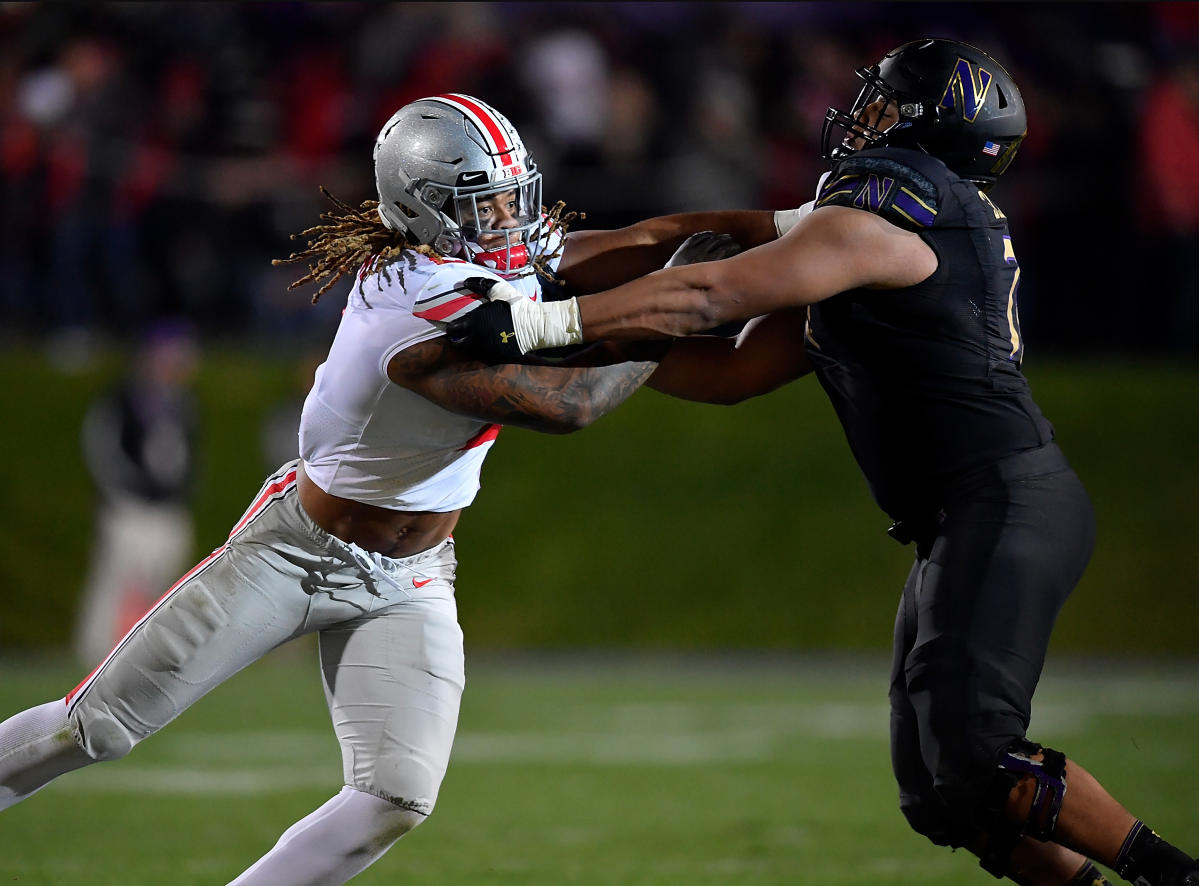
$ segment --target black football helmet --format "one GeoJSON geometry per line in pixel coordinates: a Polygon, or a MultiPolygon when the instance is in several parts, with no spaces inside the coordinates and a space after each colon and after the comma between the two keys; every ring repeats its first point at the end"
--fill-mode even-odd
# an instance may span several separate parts
{"type": "Polygon", "coordinates": [[[987,190],[1009,166],[1027,130],[1025,109],[1018,89],[1006,70],[982,50],[966,43],[944,39],[925,39],[904,44],[886,55],[878,64],[856,70],[865,84],[849,113],[829,107],[822,130],[822,157],[836,162],[868,146],[888,146],[918,149],[938,158],[959,175],[987,190]],[[866,114],[867,109],[879,102],[890,104],[890,114],[866,114]]]}

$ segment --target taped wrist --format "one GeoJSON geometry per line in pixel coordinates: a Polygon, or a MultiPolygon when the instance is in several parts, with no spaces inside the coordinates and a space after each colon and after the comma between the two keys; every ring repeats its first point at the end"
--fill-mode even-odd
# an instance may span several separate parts
{"type": "Polygon", "coordinates": [[[582,343],[581,319],[577,299],[572,297],[566,300],[546,303],[537,303],[525,298],[511,304],[513,321],[518,344],[522,353],[543,348],[554,348],[582,343]]]}

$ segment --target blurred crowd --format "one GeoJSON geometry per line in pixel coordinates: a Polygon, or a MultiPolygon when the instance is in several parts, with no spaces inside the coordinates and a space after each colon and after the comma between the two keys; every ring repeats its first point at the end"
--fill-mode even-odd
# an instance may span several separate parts
{"type": "Polygon", "coordinates": [[[697,208],[788,207],[810,200],[820,171],[819,129],[828,105],[849,106],[860,85],[852,72],[905,40],[934,35],[973,41],[1009,65],[1029,109],[1030,133],[1010,175],[993,194],[1010,217],[1022,267],[1021,301],[1029,347],[1199,354],[1199,3],[956,4],[800,3],[0,3],[0,342],[36,338],[60,344],[129,335],[164,316],[185,318],[203,336],[290,347],[299,339],[328,337],[341,306],[334,297],[311,307],[307,292],[286,290],[303,269],[270,265],[297,247],[291,239],[328,208],[319,186],[353,205],[374,196],[370,149],[381,122],[406,101],[449,90],[477,94],[505,112],[520,129],[546,174],[546,199],[586,213],[582,227],[612,227],[651,215],[697,208]]]}

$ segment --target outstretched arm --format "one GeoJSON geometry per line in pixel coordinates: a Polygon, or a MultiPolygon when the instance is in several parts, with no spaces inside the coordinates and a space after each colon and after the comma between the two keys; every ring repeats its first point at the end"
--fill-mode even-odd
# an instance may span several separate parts
{"type": "Polygon", "coordinates": [[[723,260],[663,269],[609,290],[561,302],[538,305],[520,297],[512,287],[487,285],[492,301],[449,325],[450,338],[467,348],[509,359],[532,350],[607,339],[639,340],[683,337],[730,322],[811,304],[855,288],[898,288],[916,285],[937,270],[938,256],[917,234],[900,228],[872,213],[841,206],[827,206],[810,213],[781,238],[723,260]]]}
{"type": "Polygon", "coordinates": [[[650,375],[657,365],[655,361],[620,362],[602,366],[573,367],[556,365],[503,364],[491,366],[469,358],[454,348],[445,337],[438,337],[401,350],[390,361],[387,369],[390,380],[419,394],[447,410],[470,417],[552,434],[564,434],[583,428],[625,401],[650,375]]]}
{"type": "Polygon", "coordinates": [[[767,393],[809,372],[812,368],[804,348],[806,313],[805,309],[791,309],[751,320],[736,339],[696,336],[675,341],[646,384],[652,388],[675,397],[701,402],[729,405],[767,393]]]}
{"type": "Polygon", "coordinates": [[[901,229],[870,213],[844,207],[825,207],[806,216],[787,236],[724,260],[661,270],[616,288],[578,299],[583,341],[606,339],[647,339],[683,336],[730,321],[811,304],[856,287],[895,288],[917,284],[937,269],[936,254],[915,234],[901,229]]]}
{"type": "Polygon", "coordinates": [[[675,214],[649,219],[624,228],[602,231],[576,231],[569,233],[557,272],[573,290],[582,293],[592,293],[612,288],[661,268],[685,239],[696,232],[708,230],[729,234],[745,249],[769,242],[777,237],[775,213],[769,211],[731,210],[675,214]]]}

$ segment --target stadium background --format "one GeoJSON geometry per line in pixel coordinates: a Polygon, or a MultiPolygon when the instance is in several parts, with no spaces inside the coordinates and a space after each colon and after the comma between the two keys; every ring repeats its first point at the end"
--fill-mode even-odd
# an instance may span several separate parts
{"type": "MultiPolygon", "coordinates": [[[[87,400],[120,372],[138,332],[163,315],[189,319],[202,337],[203,466],[196,506],[198,557],[220,541],[268,470],[262,426],[271,409],[293,403],[304,369],[333,334],[341,304],[333,291],[316,307],[285,286],[298,272],[270,266],[323,208],[319,184],[353,204],[373,196],[369,149],[380,123],[404,101],[447,90],[478,94],[511,116],[545,170],[546,196],[588,213],[585,226],[611,227],[653,214],[697,208],[793,206],[808,199],[820,167],[816,142],[825,107],[850,102],[858,89],[852,70],[906,39],[930,33],[973,41],[1007,62],[1029,105],[1030,133],[1011,177],[994,194],[1010,217],[1023,269],[1021,305],[1033,389],[1094,497],[1099,515],[1098,551],[1053,641],[1058,651],[1195,656],[1199,619],[1199,478],[1197,233],[1165,224],[1145,180],[1164,144],[1182,169],[1199,161],[1176,136],[1186,122],[1151,113],[1199,52],[1196,4],[512,3],[0,4],[0,402],[5,420],[0,436],[0,656],[65,649],[90,545],[92,493],[80,456],[79,430],[87,400]]],[[[890,540],[816,384],[807,381],[734,410],[677,403],[647,390],[592,428],[565,439],[505,430],[484,472],[482,493],[459,527],[461,616],[471,650],[882,650],[888,645],[895,598],[911,554],[890,540]]],[[[1197,175],[1177,181],[1178,192],[1196,188],[1197,175]]]]}

